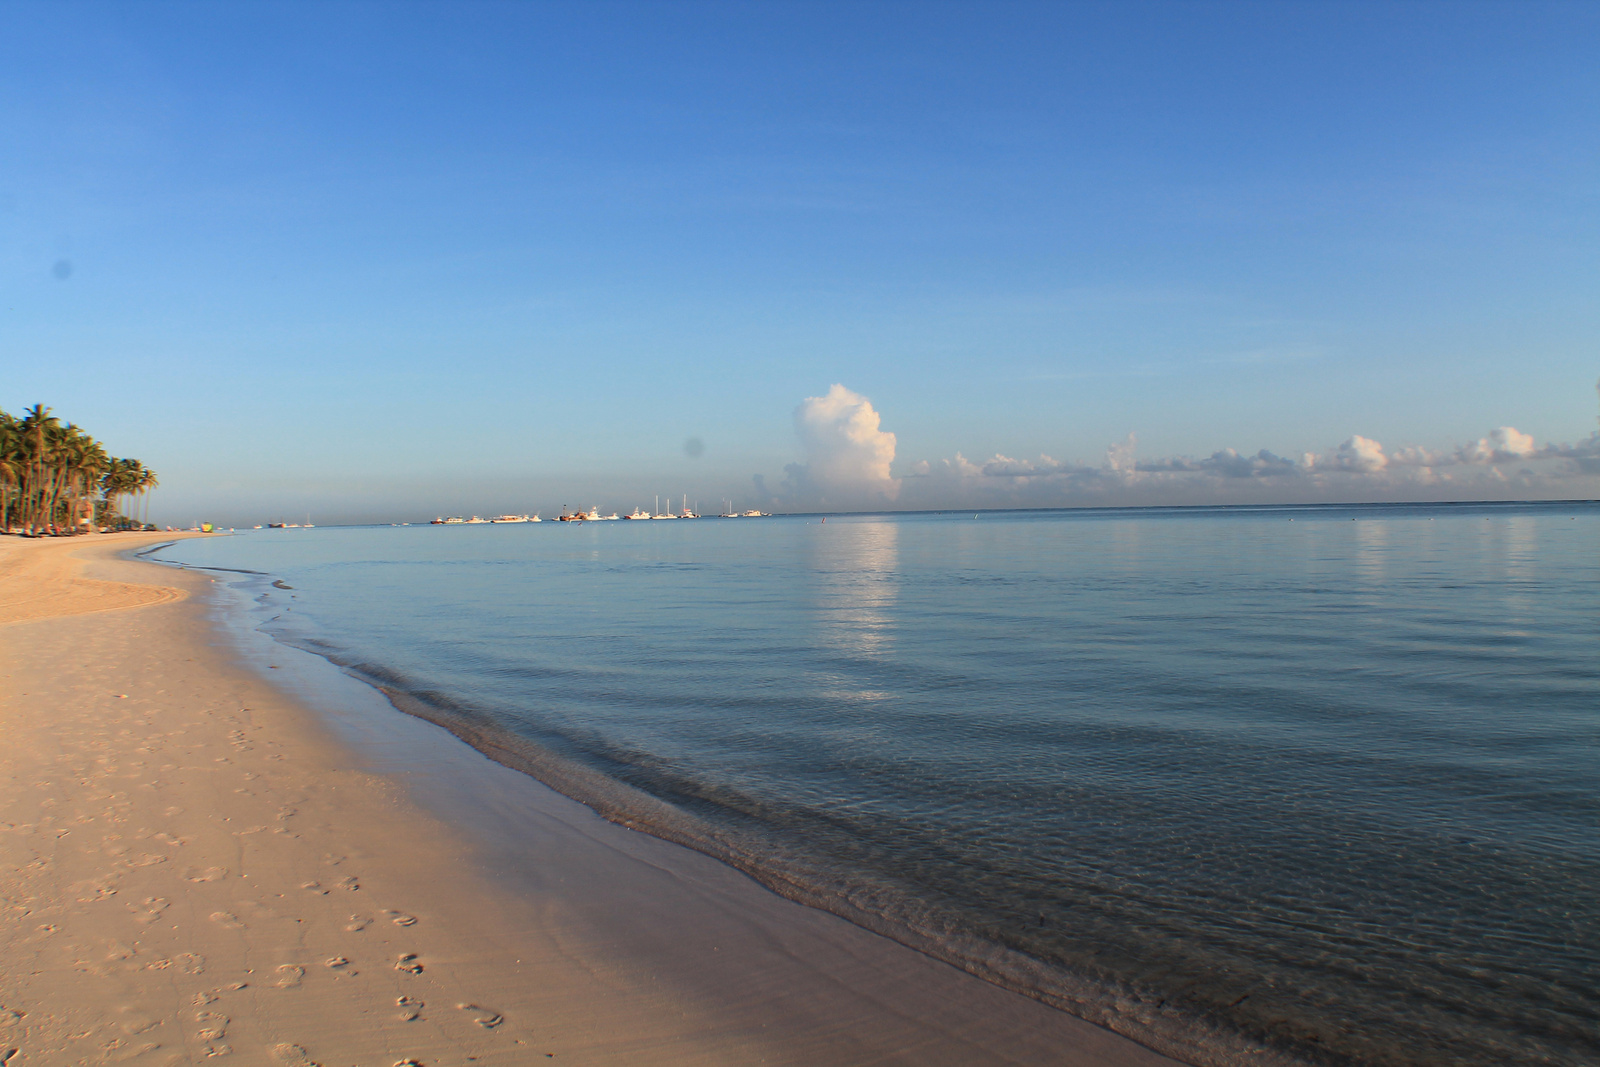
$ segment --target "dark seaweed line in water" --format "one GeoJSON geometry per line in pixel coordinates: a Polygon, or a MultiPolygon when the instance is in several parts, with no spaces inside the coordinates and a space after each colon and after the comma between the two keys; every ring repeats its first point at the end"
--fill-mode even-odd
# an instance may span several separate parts
{"type": "Polygon", "coordinates": [[[703,853],[738,870],[784,898],[826,911],[990,982],[1038,1000],[1133,1039],[1157,1051],[1203,1067],[1234,1067],[1245,1064],[1289,1067],[1322,1061],[1249,1040],[1220,1021],[1188,1015],[1125,985],[1076,976],[1000,944],[971,935],[948,916],[932,913],[912,921],[895,892],[877,886],[844,894],[823,888],[821,879],[805,877],[803,863],[737,845],[735,836],[641,791],[560,756],[546,748],[502,729],[481,715],[444,708],[367,677],[357,668],[345,667],[383,692],[398,710],[440,726],[488,758],[531,777],[594,810],[609,821],[703,853]]]}
{"type": "Polygon", "coordinates": [[[1344,1061],[1253,1039],[1215,1013],[1185,1012],[1182,1006],[1110,978],[1078,974],[967,930],[951,911],[927,907],[913,915],[903,891],[865,876],[848,892],[829,887],[838,881],[813,872],[798,856],[773,854],[768,840],[742,841],[743,836],[498,726],[490,717],[440,692],[411,688],[397,672],[372,664],[349,661],[325,642],[303,642],[279,633],[278,639],[330,660],[384,694],[397,710],[439,726],[487,757],[528,776],[585,805],[612,822],[694,850],[731,866],[784,898],[828,912],[990,982],[1105,1027],[1167,1055],[1204,1067],[1234,1067],[1245,1064],[1279,1066],[1344,1061]]]}

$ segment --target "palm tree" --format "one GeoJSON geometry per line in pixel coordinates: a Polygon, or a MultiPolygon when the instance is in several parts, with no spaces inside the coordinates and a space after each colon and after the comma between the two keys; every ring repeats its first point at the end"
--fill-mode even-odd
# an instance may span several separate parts
{"type": "Polygon", "coordinates": [[[145,492],[156,485],[155,475],[136,460],[110,458],[102,444],[73,424],[64,425],[43,404],[35,404],[20,420],[0,410],[0,528],[8,532],[17,524],[25,534],[36,535],[53,532],[80,532],[85,524],[113,509],[122,495],[145,492]]]}
{"type": "Polygon", "coordinates": [[[139,476],[138,491],[144,506],[145,513],[141,521],[148,524],[148,506],[149,492],[158,486],[159,482],[155,472],[141,466],[139,468],[139,476]]]}
{"type": "Polygon", "coordinates": [[[50,414],[50,410],[39,403],[24,413],[19,429],[22,440],[22,457],[26,467],[22,520],[28,534],[37,535],[43,526],[48,526],[49,507],[54,501],[54,480],[50,462],[53,457],[53,447],[61,428],[58,418],[50,414]]]}
{"type": "Polygon", "coordinates": [[[13,503],[22,481],[24,467],[21,457],[21,438],[17,419],[0,410],[0,530],[10,532],[13,503]]]}

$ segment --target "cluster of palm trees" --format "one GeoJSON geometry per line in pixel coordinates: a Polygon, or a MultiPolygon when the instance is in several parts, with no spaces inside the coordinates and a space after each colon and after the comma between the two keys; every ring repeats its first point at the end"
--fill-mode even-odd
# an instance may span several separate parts
{"type": "Polygon", "coordinates": [[[0,529],[33,535],[82,532],[90,528],[124,528],[143,524],[119,513],[124,497],[143,498],[158,484],[154,473],[135,460],[112,457],[99,442],[71,423],[62,423],[46,406],[36,404],[19,418],[0,411],[0,529]]]}

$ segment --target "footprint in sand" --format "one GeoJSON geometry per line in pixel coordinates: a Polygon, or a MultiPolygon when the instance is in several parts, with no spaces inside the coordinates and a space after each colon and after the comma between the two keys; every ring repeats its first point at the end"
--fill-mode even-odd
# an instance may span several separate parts
{"type": "Polygon", "coordinates": [[[408,914],[390,909],[386,909],[384,913],[388,916],[395,925],[403,927],[409,927],[415,925],[418,921],[416,917],[408,914]]]}
{"type": "Polygon", "coordinates": [[[471,1013],[477,1017],[473,1020],[484,1029],[493,1029],[502,1024],[504,1020],[501,1014],[490,1009],[473,1004],[462,1003],[457,1005],[460,1010],[471,1013]]]}
{"type": "Polygon", "coordinates": [[[183,877],[191,883],[206,883],[220,881],[226,878],[229,872],[226,868],[218,867],[197,868],[191,867],[184,870],[183,877]]]}
{"type": "Polygon", "coordinates": [[[336,956],[325,961],[325,966],[339,974],[354,975],[360,973],[351,967],[351,962],[348,958],[341,956],[336,956]]]}
{"type": "Polygon", "coordinates": [[[139,868],[163,864],[169,862],[170,857],[154,854],[143,853],[122,861],[124,865],[130,868],[139,868]]]}
{"type": "Polygon", "coordinates": [[[161,1019],[141,1011],[133,1006],[124,1006],[119,1010],[124,1017],[119,1026],[126,1033],[131,1036],[142,1034],[154,1029],[163,1024],[161,1019]]]}
{"type": "Polygon", "coordinates": [[[170,958],[163,958],[146,965],[144,969],[148,971],[158,971],[176,967],[184,974],[197,975],[204,973],[206,960],[203,956],[193,953],[182,953],[170,958]]]}
{"type": "Polygon", "coordinates": [[[91,879],[75,883],[67,888],[73,894],[79,903],[90,903],[107,899],[118,893],[118,881],[116,875],[95,879],[91,879]]]}
{"type": "Polygon", "coordinates": [[[133,918],[135,922],[146,925],[153,923],[161,919],[165,909],[170,906],[170,902],[163,898],[147,898],[139,905],[129,904],[129,908],[134,912],[133,918]]]}
{"type": "Polygon", "coordinates": [[[365,930],[374,921],[371,917],[359,915],[351,915],[349,922],[344,929],[348,932],[360,932],[365,930]]]}
{"type": "Polygon", "coordinates": [[[395,963],[395,969],[413,975],[423,973],[424,967],[415,953],[408,953],[400,956],[395,963]]]}
{"type": "Polygon", "coordinates": [[[319,1063],[311,1059],[306,1049],[298,1044],[286,1043],[275,1046],[273,1056],[276,1061],[289,1067],[322,1067],[319,1063]]]}
{"type": "Polygon", "coordinates": [[[289,965],[285,964],[276,968],[277,977],[273,984],[278,988],[283,989],[298,988],[301,984],[305,971],[303,967],[296,965],[289,965]]]}
{"type": "Polygon", "coordinates": [[[226,928],[233,929],[244,929],[246,925],[231,913],[220,911],[213,913],[209,916],[210,920],[226,928]]]}
{"type": "Polygon", "coordinates": [[[229,1017],[217,1012],[205,1011],[200,1011],[195,1013],[195,1020],[201,1027],[196,1034],[196,1039],[200,1042],[208,1044],[214,1044],[226,1036],[227,1027],[230,1021],[229,1017]]]}
{"type": "Polygon", "coordinates": [[[404,996],[400,996],[396,1002],[399,1012],[397,1018],[401,1021],[414,1021],[420,1018],[421,1012],[425,1005],[423,1001],[404,996]]]}
{"type": "Polygon", "coordinates": [[[358,879],[355,876],[347,877],[335,883],[335,887],[347,891],[356,891],[361,888],[358,879]]]}

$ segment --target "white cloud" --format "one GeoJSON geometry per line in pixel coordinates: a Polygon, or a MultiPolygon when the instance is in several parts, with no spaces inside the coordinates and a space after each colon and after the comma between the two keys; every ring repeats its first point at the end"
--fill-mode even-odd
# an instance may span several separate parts
{"type": "Polygon", "coordinates": [[[1335,469],[1365,473],[1374,473],[1382,470],[1389,464],[1380,442],[1358,435],[1354,435],[1340,445],[1333,457],[1333,465],[1335,469]]]}
{"type": "Polygon", "coordinates": [[[823,396],[806,398],[794,412],[795,428],[805,454],[805,463],[788,465],[784,484],[776,502],[788,508],[871,508],[891,504],[899,494],[900,482],[890,474],[896,450],[896,435],[880,429],[881,417],[866,398],[836,383],[823,396]]]}
{"type": "Polygon", "coordinates": [[[1263,449],[1248,454],[1228,447],[1201,458],[1184,456],[1138,459],[1134,435],[1108,447],[1099,465],[1063,461],[1044,454],[1032,461],[999,454],[976,464],[958,453],[955,459],[916,463],[899,505],[909,508],[1229,503],[1446,498],[1592,494],[1597,487],[1579,482],[1600,473],[1600,433],[1576,445],[1538,445],[1530,435],[1508,426],[1495,429],[1474,443],[1439,452],[1411,445],[1388,452],[1380,441],[1356,433],[1334,448],[1291,458],[1263,449]]]}
{"type": "Polygon", "coordinates": [[[1497,463],[1533,456],[1536,451],[1533,436],[1519,432],[1514,427],[1504,426],[1494,430],[1474,444],[1457,449],[1456,455],[1461,463],[1497,463]]]}
{"type": "Polygon", "coordinates": [[[1410,445],[1390,450],[1377,440],[1355,433],[1335,447],[1290,458],[1262,448],[1250,453],[1226,447],[1202,458],[1179,456],[1139,459],[1135,435],[1108,447],[1099,463],[1058,459],[1046,454],[1028,460],[999,453],[977,462],[957,452],[952,459],[920,460],[905,467],[901,479],[890,474],[896,443],[869,400],[836,383],[825,396],[807,398],[795,412],[795,426],[806,452],[806,463],[790,465],[780,492],[768,500],[784,510],[983,507],[1247,503],[1593,496],[1600,492],[1600,432],[1576,444],[1538,444],[1532,436],[1511,426],[1499,426],[1472,443],[1439,450],[1410,445]]]}

